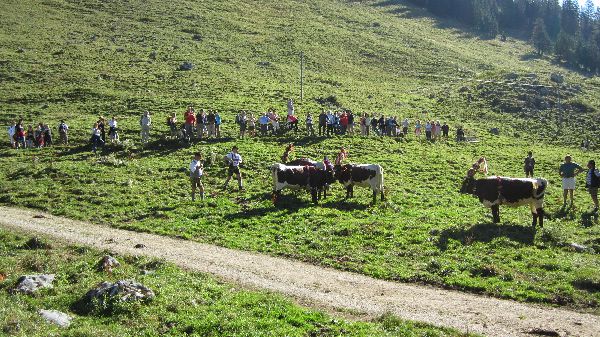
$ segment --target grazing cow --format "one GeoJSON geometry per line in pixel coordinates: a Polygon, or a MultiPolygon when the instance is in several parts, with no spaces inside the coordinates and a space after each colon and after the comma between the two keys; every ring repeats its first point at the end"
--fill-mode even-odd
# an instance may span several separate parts
{"type": "Polygon", "coordinates": [[[293,189],[306,189],[310,190],[313,203],[317,204],[323,191],[326,197],[325,187],[335,181],[334,180],[333,168],[327,165],[326,169],[320,169],[314,166],[291,166],[280,164],[275,164],[272,166],[273,186],[273,202],[276,203],[281,191],[286,188],[293,189]]]}
{"type": "Polygon", "coordinates": [[[347,164],[343,165],[337,165],[335,168],[335,178],[346,187],[346,198],[350,198],[353,197],[353,187],[356,186],[370,187],[373,192],[373,204],[376,204],[377,194],[381,194],[381,200],[385,201],[384,192],[384,188],[383,184],[384,180],[383,173],[383,169],[380,165],[372,164],[347,164]]]}
{"type": "Polygon", "coordinates": [[[530,205],[533,219],[532,224],[535,228],[538,218],[540,227],[543,227],[543,222],[544,212],[543,207],[544,195],[548,184],[546,180],[541,178],[517,178],[495,177],[495,176],[479,179],[474,179],[474,172],[470,170],[461,187],[460,192],[478,197],[481,203],[492,210],[494,224],[500,222],[499,209],[499,205],[507,205],[513,207],[525,205],[530,205]]]}

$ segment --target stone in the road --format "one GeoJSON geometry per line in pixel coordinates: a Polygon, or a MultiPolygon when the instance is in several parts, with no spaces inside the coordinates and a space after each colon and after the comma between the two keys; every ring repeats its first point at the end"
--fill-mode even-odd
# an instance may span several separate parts
{"type": "Polygon", "coordinates": [[[98,265],[98,269],[101,271],[112,273],[113,269],[119,267],[120,265],[119,261],[115,258],[109,255],[105,255],[100,261],[98,265]]]}

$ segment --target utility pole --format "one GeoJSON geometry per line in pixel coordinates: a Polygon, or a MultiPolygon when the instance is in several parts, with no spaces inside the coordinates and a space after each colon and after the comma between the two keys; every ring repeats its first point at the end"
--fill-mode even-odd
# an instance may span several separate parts
{"type": "Polygon", "coordinates": [[[300,100],[301,104],[303,100],[303,75],[304,59],[304,55],[302,51],[300,53],[300,100]]]}

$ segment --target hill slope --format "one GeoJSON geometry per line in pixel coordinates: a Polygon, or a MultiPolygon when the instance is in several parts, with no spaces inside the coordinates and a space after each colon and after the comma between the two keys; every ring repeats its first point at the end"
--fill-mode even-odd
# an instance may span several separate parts
{"type": "MultiPolygon", "coordinates": [[[[399,2],[295,1],[176,1],[82,1],[48,0],[41,2],[8,0],[0,4],[0,102],[3,110],[0,123],[21,115],[27,122],[69,120],[74,147],[24,151],[1,150],[0,201],[135,230],[141,230],[295,258],[387,279],[426,283],[521,300],[566,305],[598,312],[598,258],[591,250],[578,254],[570,245],[573,241],[600,251],[600,233],[592,218],[572,209],[561,211],[560,182],[555,170],[565,153],[574,153],[576,161],[583,162],[594,157],[564,145],[595,134],[591,129],[581,134],[581,121],[569,114],[558,125],[552,98],[541,116],[526,109],[512,113],[497,108],[506,94],[524,94],[506,78],[524,79],[526,74],[535,73],[537,85],[551,85],[549,75],[560,70],[546,60],[529,59],[530,48],[521,41],[482,41],[445,22],[425,17],[426,13],[399,2]],[[414,139],[335,137],[331,139],[296,137],[202,142],[189,147],[159,139],[167,112],[181,112],[188,103],[224,111],[224,135],[234,136],[233,114],[240,109],[263,111],[271,105],[281,109],[287,96],[298,97],[298,52],[306,53],[305,101],[299,105],[301,113],[321,109],[315,99],[332,96],[342,105],[355,110],[398,115],[402,117],[447,119],[453,125],[466,124],[471,135],[479,135],[479,144],[429,143],[414,139]],[[296,155],[317,158],[334,155],[341,145],[349,147],[352,162],[380,163],[385,169],[388,201],[370,208],[368,191],[358,190],[354,201],[344,202],[341,186],[334,187],[333,197],[317,207],[309,205],[306,195],[288,196],[282,208],[271,206],[269,165],[279,160],[284,145],[292,140],[298,145],[296,155]],[[521,176],[521,161],[527,150],[533,150],[538,160],[537,174],[550,179],[547,209],[550,218],[543,230],[532,231],[528,209],[502,210],[503,225],[492,225],[478,201],[457,192],[462,177],[476,156],[488,155],[492,174],[521,176]],[[198,149],[206,155],[221,155],[237,143],[246,161],[247,188],[243,193],[220,192],[226,171],[216,163],[208,168],[205,183],[211,196],[205,203],[189,203],[186,167],[191,154],[198,149]],[[99,158],[89,153],[88,130],[98,115],[118,115],[123,138],[138,139],[138,117],[145,108],[155,113],[154,139],[148,148],[107,149],[99,158]],[[177,70],[184,61],[196,66],[191,72],[177,70]],[[486,129],[501,127],[501,136],[489,136],[486,129]],[[500,81],[502,88],[489,87],[500,81]]],[[[598,79],[566,73],[567,86],[559,88],[567,106],[586,107],[578,113],[585,121],[596,117],[598,79]]],[[[579,190],[575,204],[583,208],[590,200],[579,190]]]]}

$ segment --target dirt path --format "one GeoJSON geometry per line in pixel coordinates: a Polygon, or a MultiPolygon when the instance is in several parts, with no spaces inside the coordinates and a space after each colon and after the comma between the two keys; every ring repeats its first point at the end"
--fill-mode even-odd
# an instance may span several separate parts
{"type": "Polygon", "coordinates": [[[0,226],[8,229],[42,234],[69,242],[87,245],[124,254],[149,256],[166,259],[182,267],[215,275],[220,278],[246,286],[282,293],[305,303],[329,308],[356,311],[369,315],[378,315],[388,312],[405,319],[425,322],[440,326],[453,327],[466,332],[474,332],[490,336],[557,336],[600,336],[600,317],[561,309],[555,309],[422,286],[383,281],[356,274],[315,266],[309,264],[242,251],[237,251],[205,244],[154,235],[121,230],[53,216],[35,211],[4,207],[0,207],[0,226]],[[144,248],[134,248],[139,244],[143,244],[144,248]]]}

